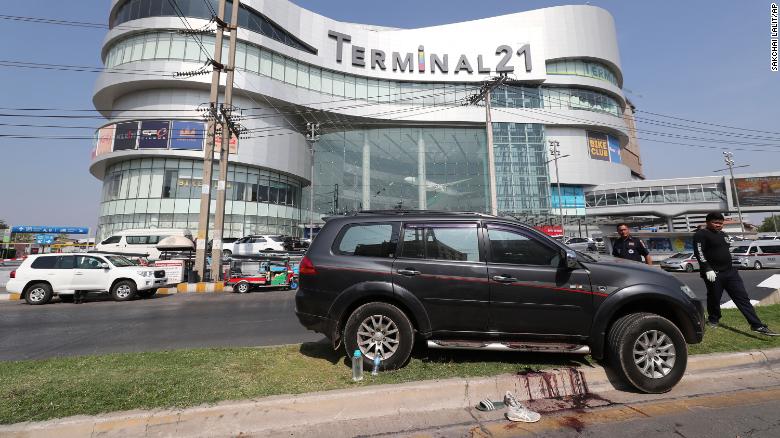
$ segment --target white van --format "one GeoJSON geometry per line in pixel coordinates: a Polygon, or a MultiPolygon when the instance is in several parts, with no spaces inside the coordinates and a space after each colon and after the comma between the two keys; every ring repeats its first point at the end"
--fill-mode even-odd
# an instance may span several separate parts
{"type": "Polygon", "coordinates": [[[95,250],[101,252],[108,252],[124,254],[145,254],[150,260],[157,260],[160,256],[160,252],[156,247],[157,243],[163,239],[170,236],[182,236],[192,240],[192,235],[190,231],[186,229],[164,229],[130,229],[118,232],[97,244],[95,250]]]}
{"type": "Polygon", "coordinates": [[[731,247],[732,259],[732,264],[739,268],[750,268],[754,269],[771,268],[776,268],[780,267],[780,240],[756,240],[752,241],[747,241],[739,242],[739,244],[731,247]]]}

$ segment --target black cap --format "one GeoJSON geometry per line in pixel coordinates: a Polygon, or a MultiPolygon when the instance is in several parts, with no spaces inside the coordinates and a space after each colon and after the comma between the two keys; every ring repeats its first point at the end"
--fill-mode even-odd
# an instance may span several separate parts
{"type": "Polygon", "coordinates": [[[712,213],[708,213],[705,219],[708,222],[712,221],[717,220],[723,221],[725,219],[723,214],[719,212],[710,212],[712,213]]]}

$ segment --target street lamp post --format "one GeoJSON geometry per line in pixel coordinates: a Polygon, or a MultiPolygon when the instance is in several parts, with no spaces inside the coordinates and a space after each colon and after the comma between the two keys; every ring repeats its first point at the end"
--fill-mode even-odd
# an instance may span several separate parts
{"type": "Polygon", "coordinates": [[[315,178],[315,163],[314,158],[315,154],[314,143],[320,139],[319,130],[320,126],[319,123],[307,123],[307,131],[306,138],[309,142],[311,156],[310,185],[310,234],[309,239],[313,240],[314,236],[314,198],[315,194],[314,190],[315,178]]]}
{"type": "Polygon", "coordinates": [[[734,180],[733,168],[738,167],[747,167],[750,165],[735,166],[735,162],[733,159],[733,153],[728,151],[723,152],[725,162],[728,167],[725,169],[721,169],[714,171],[717,172],[723,171],[728,169],[730,174],[730,179],[729,190],[731,190],[734,197],[735,204],[737,208],[742,233],[744,236],[745,230],[744,223],[738,194],[734,180]]]}
{"type": "Polygon", "coordinates": [[[560,157],[559,142],[556,140],[550,140],[550,152],[553,157],[552,160],[554,163],[556,175],[556,182],[558,195],[559,213],[559,218],[561,227],[562,235],[565,235],[564,228],[564,224],[562,204],[562,197],[560,181],[558,163],[558,159],[566,157],[560,157]]]}

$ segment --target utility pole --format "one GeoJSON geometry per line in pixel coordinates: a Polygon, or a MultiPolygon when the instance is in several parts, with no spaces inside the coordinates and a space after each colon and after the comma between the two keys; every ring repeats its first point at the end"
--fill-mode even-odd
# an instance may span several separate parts
{"type": "Polygon", "coordinates": [[[339,204],[338,206],[339,200],[339,185],[335,183],[334,188],[333,200],[334,210],[334,214],[338,215],[339,213],[339,204]]]}
{"type": "Polygon", "coordinates": [[[314,143],[320,139],[319,131],[320,127],[320,123],[307,123],[307,131],[306,138],[310,145],[311,160],[310,187],[310,235],[309,237],[312,241],[314,237],[314,217],[315,175],[315,165],[314,156],[315,154],[314,143]]]}
{"type": "MultiPolygon", "coordinates": [[[[216,34],[214,54],[212,62],[213,68],[210,95],[208,133],[211,137],[211,142],[205,140],[203,168],[203,175],[200,200],[199,222],[196,243],[196,250],[195,269],[198,281],[205,281],[207,269],[206,256],[210,215],[211,186],[212,178],[213,159],[218,113],[218,105],[220,74],[223,68],[221,61],[223,37],[223,32],[219,28],[216,34]]],[[[218,8],[218,15],[217,19],[218,25],[223,24],[222,18],[225,10],[226,0],[220,0],[218,8]]]]}
{"type": "Polygon", "coordinates": [[[484,100],[486,111],[486,129],[487,139],[488,161],[489,184],[490,192],[490,208],[492,216],[498,215],[495,158],[492,124],[491,109],[491,91],[495,88],[505,83],[509,80],[505,73],[500,76],[493,78],[482,86],[479,93],[469,97],[467,103],[473,105],[484,100]]]}
{"type": "Polygon", "coordinates": [[[562,196],[559,173],[558,160],[566,157],[570,155],[562,156],[561,158],[559,148],[559,142],[556,140],[550,140],[550,152],[553,157],[551,161],[555,162],[554,163],[556,175],[556,182],[558,195],[559,213],[559,218],[562,232],[565,236],[564,229],[564,221],[562,201],[562,196]]]}
{"type": "Polygon", "coordinates": [[[728,167],[725,169],[720,169],[713,172],[720,172],[728,169],[731,177],[729,186],[728,190],[731,190],[734,197],[735,204],[737,208],[742,233],[744,236],[745,230],[744,223],[737,190],[734,180],[733,168],[749,167],[749,165],[734,166],[735,162],[733,159],[733,153],[727,151],[723,152],[725,162],[728,167]]]}
{"type": "MultiPolygon", "coordinates": [[[[217,193],[215,211],[215,220],[212,253],[211,275],[212,281],[221,281],[222,255],[222,240],[224,229],[224,221],[230,141],[235,129],[232,119],[232,99],[235,68],[236,45],[238,22],[238,13],[240,0],[233,0],[230,24],[226,23],[220,18],[217,22],[218,27],[217,34],[221,34],[226,28],[230,31],[229,42],[228,63],[224,68],[227,72],[224,103],[221,109],[222,131],[222,137],[219,162],[219,177],[217,183],[217,193]]],[[[226,0],[220,0],[221,6],[226,0]]]]}

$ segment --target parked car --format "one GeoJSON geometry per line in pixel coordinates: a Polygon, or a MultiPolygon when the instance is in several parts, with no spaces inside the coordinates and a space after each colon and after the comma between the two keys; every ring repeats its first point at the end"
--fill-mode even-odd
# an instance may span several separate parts
{"type": "Polygon", "coordinates": [[[601,253],[606,253],[606,247],[605,242],[603,237],[594,237],[593,239],[596,244],[597,251],[601,253]]]}
{"type": "Polygon", "coordinates": [[[378,354],[385,370],[405,366],[416,338],[425,339],[429,348],[463,348],[489,350],[591,353],[596,359],[606,359],[630,384],[644,392],[658,393],[670,390],[682,377],[687,364],[687,343],[699,343],[703,335],[703,307],[690,288],[670,274],[641,264],[621,260],[601,261],[574,251],[527,225],[507,219],[476,213],[451,213],[379,211],[329,218],[300,264],[300,286],[296,296],[296,314],[302,326],[327,336],[335,346],[343,345],[348,355],[359,349],[368,367],[378,354]]]}
{"type": "Polygon", "coordinates": [[[780,268],[780,241],[776,240],[756,240],[742,242],[737,246],[731,246],[732,260],[732,264],[738,268],[751,268],[757,270],[764,268],[780,268]]]}
{"type": "Polygon", "coordinates": [[[301,251],[305,250],[309,247],[310,243],[298,237],[284,236],[284,249],[287,251],[301,251]]]}
{"type": "MultiPolygon", "coordinates": [[[[222,238],[222,250],[223,258],[229,258],[233,254],[234,250],[234,246],[235,242],[239,240],[239,238],[222,238]]],[[[207,250],[210,255],[212,250],[213,240],[209,240],[209,242],[207,246],[207,250]]]]}
{"type": "Polygon", "coordinates": [[[575,250],[580,251],[597,251],[597,245],[595,241],[591,238],[579,237],[572,237],[565,241],[565,245],[575,250]]]}
{"type": "MultiPolygon", "coordinates": [[[[237,255],[256,255],[261,252],[272,251],[285,251],[285,244],[284,236],[280,235],[250,235],[234,241],[231,253],[237,255]]],[[[225,247],[223,247],[223,254],[228,255],[225,251],[229,250],[225,247]]]]}
{"type": "Polygon", "coordinates": [[[24,260],[17,270],[12,271],[6,289],[10,292],[20,293],[27,303],[33,305],[47,304],[57,294],[64,302],[72,299],[75,291],[94,292],[108,292],[115,301],[127,301],[135,297],[148,298],[154,295],[159,287],[167,286],[168,280],[164,270],[139,266],[123,256],[92,253],[73,255],[55,254],[33,255],[24,260]]]}
{"type": "Polygon", "coordinates": [[[694,256],[693,252],[684,252],[675,254],[664,260],[660,264],[662,269],[670,271],[680,271],[691,272],[699,270],[699,265],[698,261],[694,256]]]}
{"type": "Polygon", "coordinates": [[[153,260],[159,259],[161,252],[155,247],[159,242],[165,238],[171,236],[183,236],[192,240],[192,235],[190,231],[186,229],[128,229],[116,233],[96,245],[95,250],[99,252],[108,252],[120,254],[146,255],[148,259],[153,260]]]}

